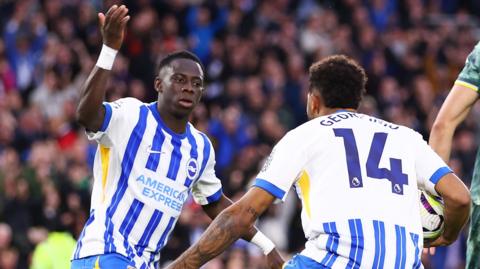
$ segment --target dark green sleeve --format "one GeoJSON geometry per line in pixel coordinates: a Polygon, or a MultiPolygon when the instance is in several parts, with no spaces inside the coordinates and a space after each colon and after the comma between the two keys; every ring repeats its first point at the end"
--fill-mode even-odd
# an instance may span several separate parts
{"type": "Polygon", "coordinates": [[[464,67],[460,73],[456,82],[456,83],[461,85],[472,89],[479,92],[480,84],[480,41],[474,48],[467,58],[466,62],[464,67]]]}

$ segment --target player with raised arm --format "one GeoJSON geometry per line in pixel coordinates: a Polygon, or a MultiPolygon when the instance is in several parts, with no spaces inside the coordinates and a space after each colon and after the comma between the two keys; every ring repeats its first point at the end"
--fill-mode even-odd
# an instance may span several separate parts
{"type": "Polygon", "coordinates": [[[419,188],[442,196],[445,204],[445,227],[441,236],[429,245],[446,245],[452,243],[467,220],[470,201],[469,191],[444,162],[427,144],[416,131],[356,112],[364,91],[366,80],[365,72],[356,62],[344,56],[331,56],[310,66],[310,84],[307,106],[307,114],[311,120],[286,134],[275,147],[258,176],[254,185],[242,198],[220,214],[203,234],[200,240],[177,259],[168,269],[182,269],[197,268],[220,253],[253,225],[256,219],[277,199],[283,200],[293,185],[303,205],[301,216],[304,231],[308,241],[304,250],[285,264],[284,268],[421,268],[420,253],[424,244],[419,211],[419,188]]]}
{"type": "MultiPolygon", "coordinates": [[[[478,43],[468,57],[464,67],[442,106],[435,120],[430,136],[429,142],[431,146],[442,158],[445,162],[449,161],[453,136],[456,128],[466,117],[479,97],[480,89],[480,43],[478,43]]],[[[470,189],[472,198],[472,206],[470,214],[470,221],[469,234],[467,242],[467,250],[466,269],[476,269],[480,268],[480,154],[478,150],[470,189]]]]}
{"type": "MultiPolygon", "coordinates": [[[[204,71],[199,59],[191,53],[183,51],[168,55],[159,64],[159,73],[153,85],[159,96],[156,102],[145,104],[134,98],[124,98],[111,103],[104,102],[107,81],[117,52],[122,45],[125,28],[129,19],[127,7],[114,5],[104,14],[98,14],[104,44],[96,65],[86,81],[77,111],[77,118],[80,124],[86,128],[89,138],[99,143],[94,164],[94,181],[90,215],[78,240],[73,256],[71,268],[135,268],[139,269],[158,268],[161,248],[165,245],[172,230],[190,193],[212,219],[233,203],[223,195],[220,181],[214,172],[215,156],[211,143],[205,134],[198,131],[188,121],[190,114],[200,100],[203,91],[204,71]]],[[[256,244],[263,249],[268,258],[269,268],[277,268],[283,261],[270,240],[252,226],[242,234],[243,238],[256,244]]]]}

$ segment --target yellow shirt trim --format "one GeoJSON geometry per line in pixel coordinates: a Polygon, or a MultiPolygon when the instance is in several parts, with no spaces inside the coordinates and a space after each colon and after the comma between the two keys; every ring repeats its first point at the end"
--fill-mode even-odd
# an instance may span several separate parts
{"type": "Polygon", "coordinates": [[[101,169],[102,167],[102,203],[105,199],[105,188],[108,174],[110,155],[110,149],[100,145],[101,169]]]}
{"type": "Polygon", "coordinates": [[[94,268],[92,269],[100,269],[99,262],[99,257],[97,257],[94,268]]]}
{"type": "Polygon", "coordinates": [[[457,81],[456,79],[455,84],[458,85],[474,90],[476,92],[478,92],[478,87],[470,83],[458,80],[457,81]]]}
{"type": "Polygon", "coordinates": [[[302,200],[303,203],[307,214],[309,218],[311,217],[310,198],[310,179],[308,173],[304,170],[303,170],[300,176],[298,183],[303,199],[302,200]]]}

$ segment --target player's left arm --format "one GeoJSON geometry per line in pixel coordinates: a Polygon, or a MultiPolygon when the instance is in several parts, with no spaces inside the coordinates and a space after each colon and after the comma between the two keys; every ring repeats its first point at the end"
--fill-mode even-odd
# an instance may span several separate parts
{"type": "MultiPolygon", "coordinates": [[[[205,213],[213,220],[225,209],[234,203],[228,198],[222,194],[219,200],[215,202],[204,205],[202,207],[205,213]]],[[[240,235],[242,236],[241,238],[247,241],[250,241],[257,232],[257,230],[253,225],[250,230],[245,234],[240,235]]]]}
{"type": "Polygon", "coordinates": [[[432,147],[441,157],[447,163],[450,155],[452,140],[456,127],[466,118],[474,104],[478,98],[480,87],[480,68],[479,64],[480,54],[480,41],[468,56],[464,67],[460,73],[452,89],[448,95],[435,120],[431,133],[429,142],[432,147]]]}
{"type": "MultiPolygon", "coordinates": [[[[252,225],[249,230],[245,233],[241,235],[241,238],[254,244],[261,248],[267,257],[267,261],[269,265],[269,268],[279,268],[283,265],[284,261],[277,249],[274,247],[274,243],[269,239],[259,230],[254,226],[252,225]]],[[[203,209],[209,217],[213,220],[224,210],[233,204],[233,203],[229,198],[222,194],[219,200],[215,202],[207,204],[202,206],[203,209]]]]}
{"type": "Polygon", "coordinates": [[[455,130],[460,123],[466,118],[474,104],[478,98],[478,92],[459,84],[455,84],[442,106],[434,122],[430,136],[429,143],[433,149],[437,152],[444,161],[448,162],[450,155],[452,141],[455,130]]]}
{"type": "MultiPolygon", "coordinates": [[[[239,201],[229,206],[219,214],[216,217],[197,243],[192,246],[171,264],[167,269],[183,269],[198,268],[224,251],[229,246],[241,237],[254,231],[254,224],[257,219],[274,201],[275,197],[265,190],[253,186],[239,201]]],[[[218,209],[214,206],[210,209],[206,209],[212,213],[218,213],[218,209]]],[[[221,205],[216,207],[220,207],[228,204],[224,199],[221,205]]],[[[281,264],[276,267],[270,268],[281,268],[281,264]]]]}

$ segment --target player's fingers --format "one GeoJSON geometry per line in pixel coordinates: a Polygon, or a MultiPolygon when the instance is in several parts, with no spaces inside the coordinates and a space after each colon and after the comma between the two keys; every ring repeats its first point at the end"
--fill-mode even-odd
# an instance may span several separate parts
{"type": "Polygon", "coordinates": [[[122,28],[124,28],[129,20],[130,20],[130,16],[126,16],[122,19],[121,24],[122,28]]]}
{"type": "Polygon", "coordinates": [[[125,18],[127,15],[129,10],[127,9],[129,8],[124,7],[118,17],[118,20],[121,26],[124,26],[124,22],[123,24],[125,18]]]}
{"type": "Polygon", "coordinates": [[[129,10],[125,5],[124,8],[122,10],[120,16],[119,14],[120,19],[123,19],[127,14],[129,10]]]}
{"type": "Polygon", "coordinates": [[[103,28],[105,24],[105,15],[102,13],[98,13],[99,24],[100,28],[103,28]]]}
{"type": "Polygon", "coordinates": [[[105,13],[105,17],[108,18],[111,16],[112,12],[113,12],[119,7],[116,5],[114,5],[110,7],[109,10],[105,13]]]}
{"type": "Polygon", "coordinates": [[[424,248],[422,252],[424,253],[422,254],[429,255],[435,255],[436,248],[434,247],[427,247],[425,248],[424,248]]]}
{"type": "Polygon", "coordinates": [[[112,19],[112,15],[118,8],[118,6],[117,5],[113,5],[107,12],[105,15],[105,24],[107,24],[108,25],[112,19]]]}
{"type": "Polygon", "coordinates": [[[123,16],[122,15],[126,8],[124,5],[122,5],[116,9],[112,14],[112,21],[115,22],[119,22],[123,16]]]}
{"type": "Polygon", "coordinates": [[[113,12],[118,8],[118,5],[114,4],[116,5],[112,5],[108,10],[105,15],[109,15],[113,12]]]}

